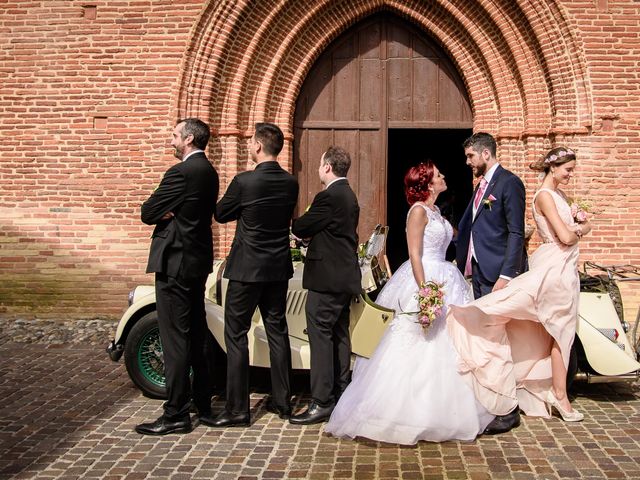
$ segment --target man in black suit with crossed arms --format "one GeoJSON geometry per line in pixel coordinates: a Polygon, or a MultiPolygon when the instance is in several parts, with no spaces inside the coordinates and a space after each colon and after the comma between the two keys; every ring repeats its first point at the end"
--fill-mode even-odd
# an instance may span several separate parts
{"type": "Polygon", "coordinates": [[[167,390],[167,400],[164,405],[164,414],[154,422],[137,425],[136,430],[139,434],[154,435],[189,432],[192,428],[189,412],[192,397],[201,417],[211,414],[212,379],[213,369],[212,353],[213,339],[207,327],[204,302],[205,284],[208,274],[212,271],[213,251],[211,224],[219,187],[218,174],[203,152],[210,138],[210,128],[199,119],[189,118],[178,122],[173,132],[172,146],[175,150],[174,154],[181,162],[168,169],[159,186],[142,206],[141,218],[144,223],[156,226],[153,233],[147,269],[147,273],[155,273],[155,283],[158,323],[163,348],[164,368],[167,390]],[[189,378],[190,366],[194,373],[193,388],[189,378]]]}
{"type": "Polygon", "coordinates": [[[213,421],[201,420],[201,422],[214,427],[245,426],[250,425],[249,402],[249,356],[247,335],[256,306],[260,310],[269,343],[272,395],[267,407],[287,419],[291,412],[290,393],[291,351],[285,314],[288,282],[293,273],[289,242],[289,230],[299,188],[296,179],[278,165],[277,158],[284,144],[284,134],[275,124],[258,123],[249,144],[251,157],[257,164],[254,170],[240,173],[234,177],[223,197],[216,206],[215,219],[221,223],[237,220],[236,229],[224,274],[229,281],[225,301],[225,339],[228,365],[226,408],[213,421]]]}
{"type": "Polygon", "coordinates": [[[322,156],[319,167],[319,177],[325,189],[316,195],[308,211],[293,222],[292,231],[298,237],[310,240],[306,255],[302,286],[308,290],[306,305],[307,327],[311,352],[311,389],[312,399],[306,411],[290,418],[291,424],[311,424],[323,422],[328,419],[338,399],[350,381],[350,364],[351,346],[349,334],[349,315],[351,298],[361,291],[361,274],[357,257],[359,208],[356,196],[349,185],[346,176],[351,164],[350,155],[341,147],[330,147],[322,156]]]}

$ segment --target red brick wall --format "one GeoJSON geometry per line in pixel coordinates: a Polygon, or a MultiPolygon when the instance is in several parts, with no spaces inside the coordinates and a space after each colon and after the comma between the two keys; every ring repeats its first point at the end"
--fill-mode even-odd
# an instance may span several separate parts
{"type": "MultiPolygon", "coordinates": [[[[475,127],[498,135],[502,161],[524,177],[531,195],[538,181],[525,166],[551,146],[567,144],[579,152],[579,171],[569,193],[593,199],[605,208],[595,222],[594,234],[583,243],[582,258],[612,263],[640,262],[639,167],[640,161],[640,55],[640,4],[633,0],[546,1],[502,0],[475,2],[370,0],[333,2],[315,0],[268,2],[218,0],[70,1],[0,0],[0,70],[3,76],[0,101],[0,313],[13,316],[117,317],[125,306],[126,292],[137,283],[153,281],[144,271],[151,228],[139,223],[139,206],[174,160],[168,145],[171,127],[177,118],[197,115],[209,122],[217,135],[209,151],[225,185],[236,172],[247,167],[246,139],[255,121],[268,120],[281,124],[289,141],[280,159],[290,169],[293,112],[297,93],[310,67],[330,41],[359,20],[379,10],[394,12],[424,29],[447,50],[465,80],[474,111],[475,127]]],[[[222,255],[228,248],[233,225],[215,228],[217,254],[222,255]]]]}

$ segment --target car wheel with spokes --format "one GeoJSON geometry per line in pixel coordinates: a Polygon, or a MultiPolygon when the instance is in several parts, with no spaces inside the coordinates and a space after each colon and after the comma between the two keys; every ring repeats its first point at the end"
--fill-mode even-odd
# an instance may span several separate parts
{"type": "Polygon", "coordinates": [[[128,335],[125,346],[125,364],[129,375],[135,385],[149,398],[166,399],[166,391],[163,356],[157,317],[157,312],[153,310],[135,323],[128,335]]]}

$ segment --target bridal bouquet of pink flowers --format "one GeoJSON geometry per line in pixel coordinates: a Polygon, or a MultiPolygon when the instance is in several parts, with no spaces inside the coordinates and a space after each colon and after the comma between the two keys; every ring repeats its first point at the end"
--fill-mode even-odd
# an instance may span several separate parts
{"type": "Polygon", "coordinates": [[[416,295],[418,302],[419,311],[409,312],[401,311],[401,314],[417,315],[417,321],[422,327],[425,332],[444,310],[444,296],[443,285],[433,281],[421,282],[420,286],[416,295]]]}
{"type": "Polygon", "coordinates": [[[569,203],[570,203],[571,213],[574,220],[578,223],[584,223],[588,220],[589,216],[588,214],[593,213],[594,210],[592,205],[589,201],[572,199],[569,203]]]}

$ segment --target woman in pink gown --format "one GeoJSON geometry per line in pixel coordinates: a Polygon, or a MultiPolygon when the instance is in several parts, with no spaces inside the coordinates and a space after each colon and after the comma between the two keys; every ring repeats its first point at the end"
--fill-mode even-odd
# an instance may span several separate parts
{"type": "Polygon", "coordinates": [[[460,358],[458,370],[472,387],[480,403],[490,412],[499,416],[507,415],[518,407],[527,415],[549,418],[553,406],[565,421],[580,421],[583,417],[581,413],[573,410],[567,396],[566,372],[576,328],[579,288],[577,264],[579,254],[578,245],[580,238],[591,230],[589,222],[576,223],[566,196],[558,187],[568,184],[573,176],[576,164],[574,151],[563,147],[552,149],[540,162],[530,165],[534,169],[544,172],[544,181],[533,199],[533,216],[543,243],[530,258],[528,271],[510,281],[507,286],[464,306],[452,306],[447,317],[448,330],[460,358]]]}

